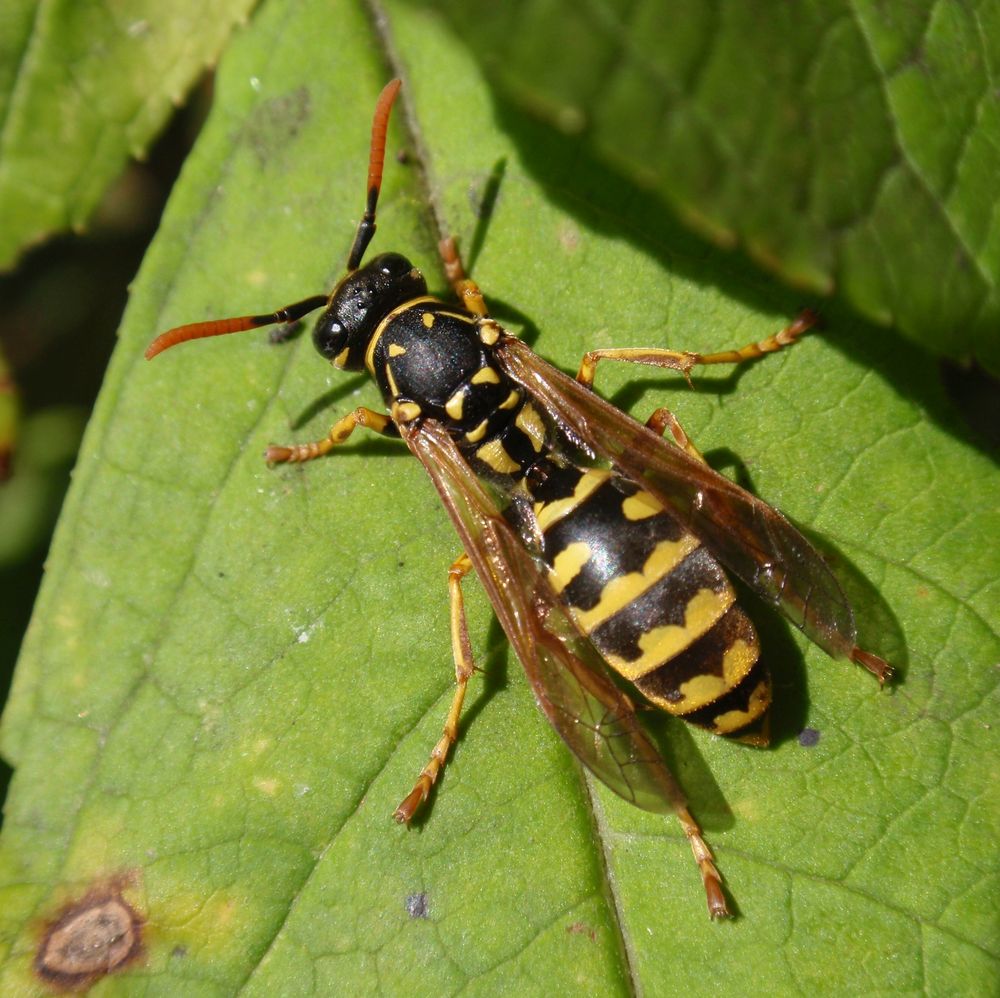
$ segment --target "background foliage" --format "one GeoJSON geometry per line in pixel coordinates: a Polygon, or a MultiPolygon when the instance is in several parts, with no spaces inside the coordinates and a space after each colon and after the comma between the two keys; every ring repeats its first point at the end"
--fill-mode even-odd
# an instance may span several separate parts
{"type": "MultiPolygon", "coordinates": [[[[587,347],[650,342],[701,350],[737,345],[779,328],[803,301],[746,260],[690,236],[663,203],[687,204],[678,193],[655,197],[603,157],[598,128],[560,134],[488,88],[475,58],[436,9],[394,0],[380,8],[292,0],[263,4],[222,60],[214,109],[142,266],[65,508],[3,726],[3,753],[16,766],[0,848],[0,980],[5,995],[37,991],[30,966],[42,922],[96,881],[130,870],[129,898],[148,920],[144,960],[98,986],[106,992],[269,993],[735,992],[764,979],[769,991],[978,992],[997,977],[995,753],[998,573],[995,468],[955,423],[931,357],[894,332],[869,325],[839,299],[824,307],[828,331],[745,371],[699,376],[695,393],[680,382],[602,368],[599,388],[637,416],[669,403],[708,457],[795,518],[831,554],[855,601],[864,643],[900,665],[901,683],[882,695],[861,671],[826,659],[778,621],[757,614],[778,687],[778,745],[761,753],[664,723],[656,731],[714,846],[741,918],[712,926],[677,824],[636,811],[585,780],[541,718],[484,602],[469,585],[474,642],[484,667],[455,757],[424,821],[407,832],[388,819],[435,741],[451,692],[444,574],[456,544],[422,470],[391,442],[362,440],[312,467],[268,471],[259,457],[267,443],[320,437],[337,411],[378,401],[371,386],[321,367],[307,339],[276,349],[260,334],[188,346],[146,365],[140,352],[153,333],[181,321],[272,308],[329,286],[341,270],[361,206],[371,105],[388,75],[402,75],[405,101],[389,141],[409,157],[388,167],[376,247],[406,251],[441,289],[429,206],[459,238],[496,312],[554,362],[571,369],[587,347]]],[[[553,65],[576,34],[549,43],[553,65]]],[[[866,124],[851,142],[884,138],[866,124]]],[[[722,225],[751,244],[742,220],[722,225]]],[[[518,37],[542,38],[527,20],[518,37]]]]}

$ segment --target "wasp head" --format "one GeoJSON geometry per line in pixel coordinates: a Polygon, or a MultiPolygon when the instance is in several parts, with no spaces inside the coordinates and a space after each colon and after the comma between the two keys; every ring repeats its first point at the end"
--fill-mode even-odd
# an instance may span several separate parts
{"type": "Polygon", "coordinates": [[[362,267],[347,274],[332,293],[328,307],[318,321],[313,333],[313,340],[317,350],[338,368],[348,370],[363,370],[365,353],[372,336],[381,321],[400,305],[427,292],[427,286],[422,274],[404,256],[394,253],[386,253],[375,257],[362,267]]]}

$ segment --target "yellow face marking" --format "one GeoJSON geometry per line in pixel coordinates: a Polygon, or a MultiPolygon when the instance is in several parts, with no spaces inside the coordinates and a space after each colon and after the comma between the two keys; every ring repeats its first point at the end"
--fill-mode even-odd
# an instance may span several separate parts
{"type": "Polygon", "coordinates": [[[391,409],[392,416],[395,422],[400,423],[405,423],[410,422],[419,416],[421,412],[421,408],[417,403],[411,402],[405,402],[399,403],[393,402],[391,409]]]}
{"type": "Polygon", "coordinates": [[[492,367],[486,366],[479,369],[470,379],[472,384],[476,385],[490,383],[500,383],[500,378],[498,372],[492,367]]]}
{"type": "Polygon", "coordinates": [[[456,421],[461,420],[464,403],[465,394],[464,389],[460,389],[449,398],[445,405],[445,410],[448,415],[456,421]]]}
{"type": "Polygon", "coordinates": [[[521,397],[520,392],[516,390],[512,390],[504,402],[500,404],[498,408],[502,410],[508,410],[516,406],[521,397]]]}
{"type": "Polygon", "coordinates": [[[555,592],[560,593],[570,584],[589,559],[591,553],[590,546],[585,542],[579,541],[568,545],[556,555],[549,573],[549,578],[555,592]]]}
{"type": "Polygon", "coordinates": [[[423,326],[429,329],[433,326],[435,318],[434,314],[430,312],[424,312],[421,317],[423,326]]]}
{"type": "Polygon", "coordinates": [[[498,342],[500,334],[500,328],[494,321],[486,319],[479,322],[479,336],[482,343],[488,346],[493,346],[498,342]]]}
{"type": "Polygon", "coordinates": [[[501,442],[497,440],[492,440],[478,449],[475,453],[477,457],[500,474],[512,474],[519,470],[520,466],[514,461],[506,451],[501,442]]]}
{"type": "Polygon", "coordinates": [[[406,348],[396,343],[391,343],[388,348],[388,356],[391,358],[407,354],[406,353],[406,348]]]}
{"type": "Polygon", "coordinates": [[[640,572],[627,573],[610,580],[606,585],[597,604],[591,610],[574,612],[575,618],[585,633],[591,633],[595,628],[632,602],[668,574],[688,555],[699,547],[701,543],[692,535],[686,534],[676,541],[661,541],[653,549],[640,572]]]}
{"type": "Polygon", "coordinates": [[[465,435],[466,440],[472,444],[484,438],[488,425],[488,419],[485,419],[472,430],[467,432],[465,435]]]}
{"type": "Polygon", "coordinates": [[[348,346],[337,354],[333,361],[333,365],[339,369],[342,369],[348,360],[350,351],[348,346]]]}
{"type": "Polygon", "coordinates": [[[543,532],[578,506],[597,488],[610,477],[610,472],[600,469],[590,469],[581,477],[572,495],[568,497],[547,503],[534,503],[534,511],[536,515],[539,530],[543,532]]]}
{"type": "Polygon", "coordinates": [[[529,439],[536,453],[541,451],[545,443],[546,432],[544,423],[537,410],[530,402],[526,402],[515,419],[515,424],[529,439]]]}
{"type": "MultiPolygon", "coordinates": [[[[668,625],[652,628],[637,640],[642,653],[638,659],[632,661],[610,654],[605,656],[609,664],[625,678],[634,681],[647,674],[685,649],[698,637],[705,633],[711,626],[735,601],[735,595],[730,586],[721,592],[703,588],[688,602],[684,625],[668,625]]],[[[686,711],[697,705],[684,702],[686,711]]],[[[722,680],[714,676],[714,681],[721,684],[722,680]]]]}
{"type": "Polygon", "coordinates": [[[747,705],[747,710],[732,710],[724,712],[713,719],[713,725],[716,732],[720,734],[726,734],[739,730],[757,719],[766,712],[771,703],[771,692],[769,683],[766,679],[758,683],[751,695],[747,705]]]}
{"type": "Polygon", "coordinates": [[[632,521],[644,519],[663,511],[663,506],[647,492],[641,491],[626,498],[622,503],[622,512],[625,518],[632,521]]]}

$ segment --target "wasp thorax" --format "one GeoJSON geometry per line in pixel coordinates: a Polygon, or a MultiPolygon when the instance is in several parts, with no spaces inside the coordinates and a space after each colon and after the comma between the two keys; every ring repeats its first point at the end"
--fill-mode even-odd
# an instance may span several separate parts
{"type": "Polygon", "coordinates": [[[350,370],[362,370],[366,350],[373,334],[381,321],[400,305],[427,292],[426,283],[421,273],[403,255],[387,252],[374,258],[364,266],[347,274],[333,292],[327,309],[318,321],[313,333],[313,340],[317,350],[339,368],[350,370]]]}

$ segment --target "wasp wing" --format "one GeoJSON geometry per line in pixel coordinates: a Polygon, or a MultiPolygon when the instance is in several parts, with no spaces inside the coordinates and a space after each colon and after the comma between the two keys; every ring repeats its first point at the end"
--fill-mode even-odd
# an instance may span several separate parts
{"type": "Polygon", "coordinates": [[[631,701],[610,679],[601,658],[572,622],[537,563],[440,424],[428,419],[418,425],[401,425],[403,439],[429,472],[506,634],[523,665],[541,710],[579,760],[612,790],[638,807],[655,812],[684,812],[684,796],[655,747],[639,725],[631,701]]]}
{"type": "Polygon", "coordinates": [[[497,360],[508,375],[522,386],[577,445],[595,457],[605,458],[671,509],[723,564],[762,598],[778,608],[814,642],[834,657],[851,657],[856,647],[856,630],[852,608],[829,567],[810,542],[781,513],[597,396],[592,390],[548,364],[517,338],[505,335],[497,346],[497,360]]]}

